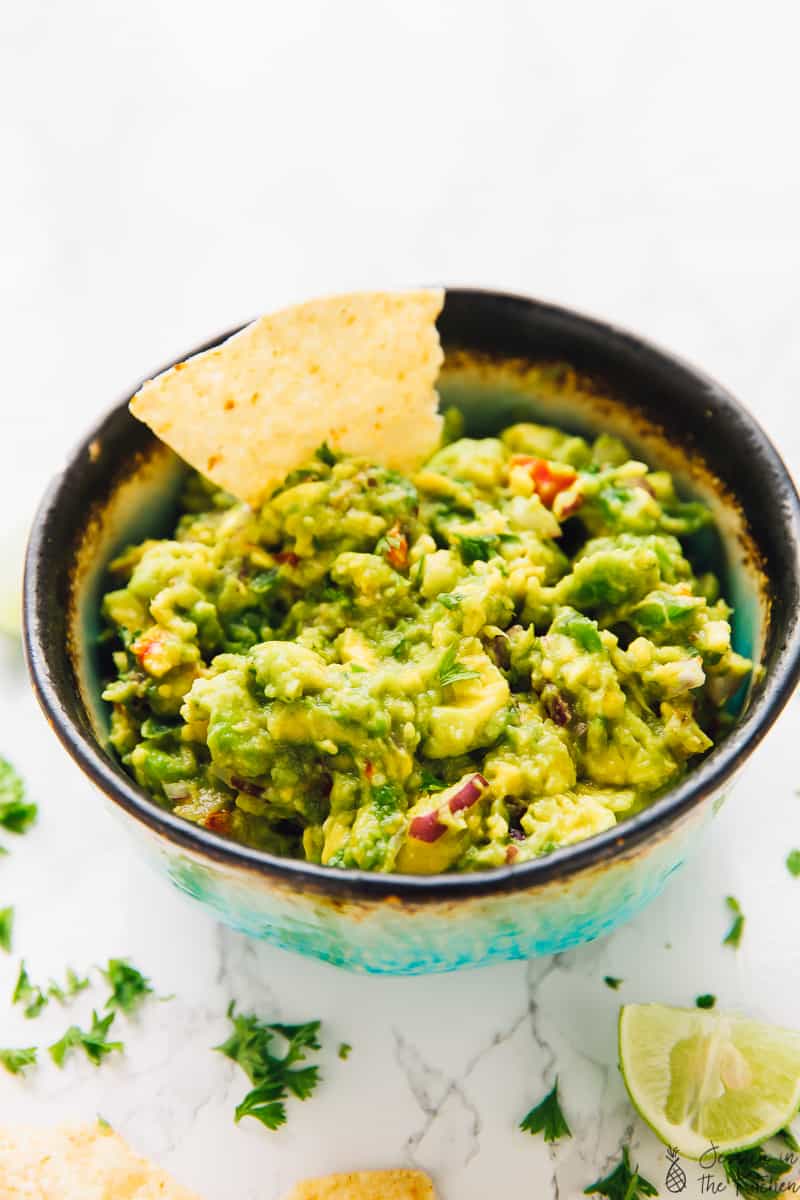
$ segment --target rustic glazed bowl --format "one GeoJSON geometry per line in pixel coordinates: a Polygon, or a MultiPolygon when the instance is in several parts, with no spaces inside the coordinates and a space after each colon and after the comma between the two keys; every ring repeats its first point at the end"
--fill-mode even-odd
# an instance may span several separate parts
{"type": "Polygon", "coordinates": [[[255,937],[359,971],[404,974],[430,972],[556,952],[603,935],[641,910],[662,888],[693,848],[743,763],[769,729],[796,684],[800,662],[800,504],[782,460],[754,419],[718,384],[670,355],[610,325],[534,300],[488,292],[449,289],[439,325],[447,357],[439,385],[443,403],[462,408],[468,434],[487,435],[514,421],[535,418],[589,433],[603,430],[623,436],[645,460],[673,471],[683,493],[705,499],[714,509],[718,532],[700,537],[689,551],[721,573],[725,593],[735,605],[734,645],[762,666],[747,695],[737,697],[738,719],[728,735],[679,784],[637,815],[602,834],[529,863],[488,872],[420,877],[328,869],[235,844],[164,811],[126,774],[108,745],[106,706],[102,703],[98,608],[107,562],[124,544],[170,531],[184,468],[179,460],[128,414],[127,394],[81,444],[42,500],[29,543],[25,587],[25,638],[33,684],[54,730],[74,758],[120,813],[140,847],[179,888],[208,906],[224,922],[255,937]]]}

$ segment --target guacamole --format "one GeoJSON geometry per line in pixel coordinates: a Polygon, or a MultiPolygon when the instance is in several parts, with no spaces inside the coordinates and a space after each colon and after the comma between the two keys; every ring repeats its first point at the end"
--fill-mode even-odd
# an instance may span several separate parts
{"type": "Polygon", "coordinates": [[[473,870],[523,862],[612,827],[676,781],[725,729],[725,708],[752,668],[731,646],[730,612],[713,574],[696,572],[683,541],[711,522],[706,506],[678,499],[670,475],[632,459],[622,442],[603,434],[592,443],[552,427],[519,423],[496,437],[460,438],[444,445],[411,477],[359,459],[335,457],[325,445],[255,512],[196,474],[188,479],[174,536],[129,547],[110,566],[114,587],[102,599],[112,677],[102,694],[111,707],[111,742],[127,769],[160,806],[237,842],[330,867],[418,873],[473,870]]]}

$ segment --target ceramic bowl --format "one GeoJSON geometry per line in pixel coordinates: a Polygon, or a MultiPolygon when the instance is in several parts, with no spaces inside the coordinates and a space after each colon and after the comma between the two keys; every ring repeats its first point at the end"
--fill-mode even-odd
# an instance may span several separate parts
{"type": "Polygon", "coordinates": [[[145,854],[180,888],[235,928],[280,946],[359,971],[406,974],[438,971],[556,952],[604,934],[642,909],[686,859],[743,764],[773,723],[796,683],[800,661],[800,510],[797,494],[780,457],[752,416],[727,391],[702,373],[627,332],[567,310],[520,297],[472,290],[448,290],[439,324],[446,357],[439,388],[445,403],[462,408],[468,434],[487,435],[516,420],[545,420],[582,432],[618,433],[647,461],[673,471],[684,494],[704,498],[713,508],[718,529],[691,548],[721,574],[725,593],[735,605],[734,645],[761,665],[729,734],[673,788],[637,815],[602,834],[529,863],[480,873],[414,877],[325,868],[241,846],[165,812],[127,776],[108,746],[98,644],[98,608],[107,562],[126,543],[170,531],[183,472],[182,463],[127,412],[128,395],[85,437],[43,499],[30,537],[25,580],[25,639],[34,686],[55,733],[116,810],[145,854]]]}

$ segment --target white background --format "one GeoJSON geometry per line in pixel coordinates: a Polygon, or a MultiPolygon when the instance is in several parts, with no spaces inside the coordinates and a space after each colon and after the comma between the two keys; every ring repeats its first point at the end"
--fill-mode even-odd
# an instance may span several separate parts
{"type": "MultiPolygon", "coordinates": [[[[758,414],[792,467],[800,462],[796,396],[800,374],[800,177],[796,8],[788,3],[485,3],[432,0],[194,4],[161,0],[60,4],[11,0],[0,8],[0,325],[2,332],[0,497],[8,541],[85,427],[142,376],[217,331],[286,301],[354,287],[442,281],[523,291],[602,315],[649,335],[719,376],[758,414]]],[[[632,1119],[614,1069],[613,1017],[619,998],[690,1002],[697,991],[716,991],[725,1003],[799,1026],[800,886],[781,865],[787,849],[800,843],[796,703],[758,757],[703,854],[632,928],[563,960],[428,981],[360,981],[223,935],[128,858],[126,839],[48,735],[27,694],[17,647],[2,644],[2,750],[17,756],[43,809],[40,827],[0,865],[0,900],[18,903],[18,943],[38,975],[114,953],[132,953],[177,1000],[149,1011],[130,1032],[126,1064],[43,1071],[30,1083],[0,1078],[0,1120],[105,1116],[211,1200],[240,1196],[273,1200],[299,1173],[415,1161],[434,1169],[444,1200],[485,1200],[501,1177],[508,1200],[549,1194],[554,1166],[544,1144],[515,1132],[514,1124],[558,1068],[577,1136],[556,1154],[561,1197],[574,1195],[604,1167],[632,1119]],[[279,1136],[229,1122],[240,1081],[208,1048],[225,1031],[221,1016],[230,995],[291,1020],[319,1015],[357,1048],[348,1064],[331,1059],[326,1085],[279,1136]],[[742,952],[719,951],[729,890],[740,896],[750,918],[742,952]],[[600,983],[604,973],[626,976],[626,990],[614,996],[600,983]]],[[[58,1034],[64,1013],[22,1027],[0,998],[0,1029],[8,1040],[58,1034]]],[[[662,1148],[634,1124],[635,1143],[655,1182],[664,1180],[662,1148]]],[[[15,959],[0,965],[0,997],[14,977],[15,959]]]]}

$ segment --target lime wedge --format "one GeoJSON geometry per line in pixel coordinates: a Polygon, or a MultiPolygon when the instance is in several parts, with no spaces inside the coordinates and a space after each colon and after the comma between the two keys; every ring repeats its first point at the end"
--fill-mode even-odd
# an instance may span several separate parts
{"type": "Polygon", "coordinates": [[[726,1016],[715,1011],[675,1008],[652,1004],[622,1006],[619,1021],[620,1068],[633,1105],[661,1140],[687,1158],[699,1159],[713,1144],[719,1154],[731,1153],[759,1144],[790,1123],[800,1107],[800,1034],[737,1016],[726,1016]]]}

